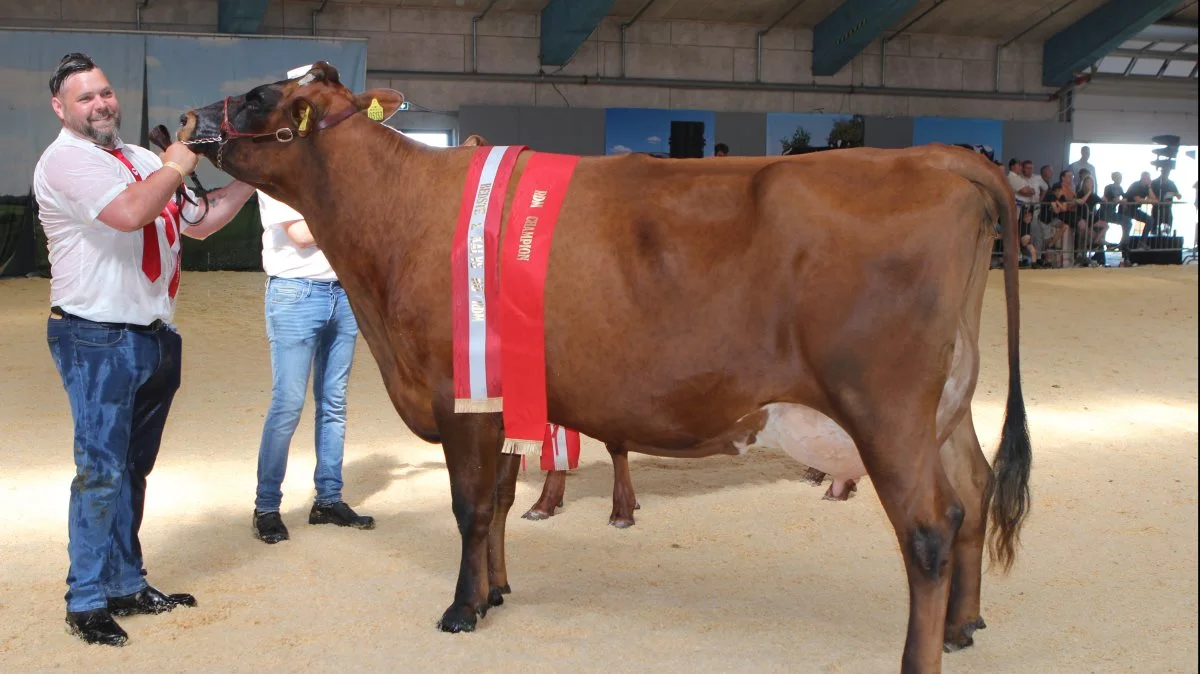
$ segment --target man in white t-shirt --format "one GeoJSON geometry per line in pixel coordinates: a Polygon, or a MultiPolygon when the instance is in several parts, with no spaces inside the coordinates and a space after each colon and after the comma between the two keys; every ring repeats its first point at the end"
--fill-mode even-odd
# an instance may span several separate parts
{"type": "Polygon", "coordinates": [[[172,199],[199,159],[187,146],[174,142],[161,156],[120,140],[121,107],[107,78],[87,55],[74,52],[63,57],[50,80],[51,106],[63,124],[59,134],[40,156],[32,180],[47,241],[52,278],[47,343],[67,394],[73,416],[75,476],[70,486],[66,621],[72,633],[87,642],[121,646],[129,639],[112,615],[155,614],[197,603],[190,594],[164,594],[147,584],[139,536],[143,515],[147,476],[155,464],[166,419],[180,381],[181,339],[172,324],[179,281],[180,234],[203,239],[229,222],[253,193],[253,188],[237,181],[210,193],[208,210],[172,199]]]}
{"type": "MultiPolygon", "coordinates": [[[[333,524],[363,529],[374,529],[373,517],[359,515],[341,499],[346,411],[346,391],[357,340],[357,324],[346,294],[324,254],[318,248],[303,216],[291,207],[259,191],[258,198],[263,229],[262,262],[268,277],[265,299],[265,317],[272,364],[272,395],[259,446],[256,496],[251,528],[256,538],[272,545],[290,537],[280,514],[282,491],[291,439],[298,424],[311,372],[315,404],[316,495],[308,517],[309,524],[333,524]]],[[[286,77],[296,78],[309,70],[308,66],[291,70],[286,77]]]]}
{"type": "MultiPolygon", "coordinates": [[[[1047,178],[1053,175],[1050,165],[1043,165],[1038,175],[1033,175],[1027,178],[1030,185],[1037,191],[1035,202],[1041,202],[1045,194],[1051,188],[1047,178]]],[[[1032,171],[1032,162],[1029,167],[1032,171]]]]}
{"type": "Polygon", "coordinates": [[[1084,145],[1080,150],[1081,155],[1079,159],[1069,164],[1068,169],[1073,173],[1074,187],[1078,191],[1081,184],[1081,171],[1086,169],[1093,177],[1097,175],[1096,169],[1090,162],[1090,147],[1084,145]]]}
{"type": "Polygon", "coordinates": [[[1031,160],[1026,160],[1018,165],[1015,170],[1011,170],[1008,174],[1008,180],[1015,193],[1016,201],[1024,206],[1035,203],[1038,198],[1038,192],[1032,181],[1032,174],[1033,164],[1031,160]]]}

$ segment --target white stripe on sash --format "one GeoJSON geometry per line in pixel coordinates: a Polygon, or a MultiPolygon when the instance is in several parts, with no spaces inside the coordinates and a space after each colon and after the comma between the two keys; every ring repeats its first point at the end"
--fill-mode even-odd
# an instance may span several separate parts
{"type": "Polygon", "coordinates": [[[508,146],[491,147],[482,171],[468,228],[468,262],[469,341],[470,383],[472,399],[488,399],[486,353],[487,327],[486,314],[488,309],[485,297],[485,257],[484,226],[491,199],[491,191],[496,178],[498,168],[508,146]]]}
{"type": "Polygon", "coordinates": [[[553,437],[553,452],[555,469],[561,471],[569,470],[569,446],[565,427],[555,425],[553,437]]]}

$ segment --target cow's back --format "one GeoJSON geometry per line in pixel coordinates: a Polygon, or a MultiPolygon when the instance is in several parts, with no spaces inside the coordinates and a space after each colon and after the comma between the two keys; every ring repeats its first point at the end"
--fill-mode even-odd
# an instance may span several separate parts
{"type": "Polygon", "coordinates": [[[546,292],[548,383],[570,409],[606,408],[611,419],[633,418],[629,408],[666,401],[685,418],[656,420],[659,429],[630,429],[632,434],[655,436],[661,447],[688,443],[675,429],[714,433],[736,421],[737,411],[754,409],[768,400],[806,398],[819,405],[823,395],[812,376],[813,363],[838,350],[838,339],[872,334],[870,322],[882,312],[952,321],[945,307],[959,300],[952,287],[967,272],[978,237],[977,226],[962,226],[962,218],[979,219],[978,194],[967,182],[945,171],[915,170],[924,162],[920,153],[840,151],[798,157],[763,159],[664,160],[634,156],[581,162],[556,232],[546,292]],[[722,413],[698,420],[690,410],[721,409],[722,413]],[[619,374],[602,368],[605,361],[629,364],[619,374]]]}

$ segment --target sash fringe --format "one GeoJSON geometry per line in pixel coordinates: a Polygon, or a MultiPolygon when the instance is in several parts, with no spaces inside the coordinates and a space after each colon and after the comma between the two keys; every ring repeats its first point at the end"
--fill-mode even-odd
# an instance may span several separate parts
{"type": "Polygon", "coordinates": [[[508,454],[527,455],[535,455],[541,453],[543,446],[543,441],[536,441],[513,439],[505,439],[502,449],[502,453],[508,454]]]}
{"type": "Polygon", "coordinates": [[[499,397],[494,397],[480,400],[472,399],[455,399],[454,408],[455,413],[499,413],[503,411],[503,399],[499,397]]]}

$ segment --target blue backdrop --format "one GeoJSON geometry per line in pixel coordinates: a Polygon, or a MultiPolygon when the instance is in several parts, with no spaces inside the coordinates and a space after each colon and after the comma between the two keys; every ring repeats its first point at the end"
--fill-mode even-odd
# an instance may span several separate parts
{"type": "Polygon", "coordinates": [[[620,154],[630,152],[642,152],[665,156],[669,155],[670,149],[669,143],[672,121],[696,121],[704,123],[705,157],[712,157],[715,145],[716,115],[713,111],[630,108],[610,108],[606,110],[605,125],[605,154],[620,154]]]}
{"type": "Polygon", "coordinates": [[[991,146],[998,160],[1003,146],[1003,120],[970,118],[918,117],[913,120],[913,145],[922,145],[935,142],[950,144],[958,143],[991,146]]]}

